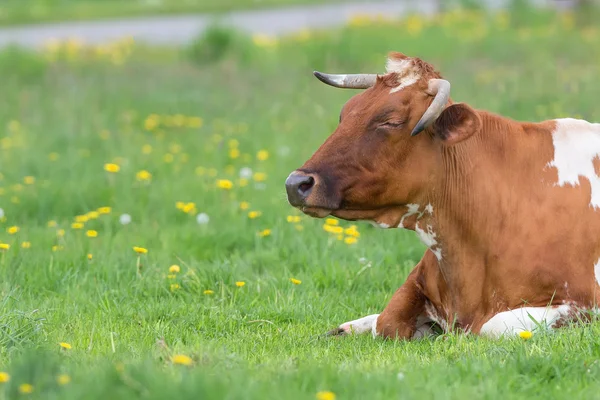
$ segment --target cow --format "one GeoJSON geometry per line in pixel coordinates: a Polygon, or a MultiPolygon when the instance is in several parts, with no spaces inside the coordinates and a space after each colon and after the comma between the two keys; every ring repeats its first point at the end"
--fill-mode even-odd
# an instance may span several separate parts
{"type": "Polygon", "coordinates": [[[558,119],[539,122],[522,122],[452,101],[449,84],[429,62],[397,52],[388,55],[385,74],[329,74],[313,72],[320,81],[338,88],[367,89],[350,98],[341,111],[339,125],[302,167],[292,172],[285,183],[289,203],[311,217],[320,218],[331,216],[350,221],[368,221],[381,228],[401,228],[414,231],[428,249],[382,312],[342,324],[329,333],[344,334],[369,333],[391,339],[414,339],[441,332],[459,332],[496,337],[518,335],[525,331],[556,328],[577,321],[591,321],[600,297],[600,125],[576,119],[558,119]]]}

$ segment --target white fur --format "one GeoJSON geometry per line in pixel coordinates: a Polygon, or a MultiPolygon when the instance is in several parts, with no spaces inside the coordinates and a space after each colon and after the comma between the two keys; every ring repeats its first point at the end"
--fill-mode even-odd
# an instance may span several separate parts
{"type": "Polygon", "coordinates": [[[400,222],[398,226],[400,228],[404,228],[404,219],[413,215],[420,214],[419,210],[420,206],[419,204],[407,204],[407,213],[404,214],[401,218],[400,222]]]}
{"type": "Polygon", "coordinates": [[[414,65],[411,59],[403,59],[399,60],[395,59],[388,59],[386,69],[388,73],[398,73],[398,85],[390,90],[390,94],[397,92],[413,84],[419,80],[421,76],[418,70],[414,65]]]}
{"type": "Polygon", "coordinates": [[[442,250],[440,246],[438,246],[437,235],[433,230],[432,225],[427,225],[426,230],[420,229],[418,222],[415,225],[415,231],[418,235],[422,243],[430,249],[434,254],[439,262],[442,258],[442,250]]]}
{"type": "Polygon", "coordinates": [[[362,334],[371,331],[373,338],[377,336],[376,328],[377,320],[379,314],[373,314],[359,319],[344,323],[338,327],[344,330],[348,334],[362,334]]]}
{"type": "Polygon", "coordinates": [[[567,304],[555,307],[522,307],[512,310],[499,313],[494,316],[483,325],[480,331],[481,335],[487,335],[497,337],[507,334],[511,335],[515,335],[523,331],[533,331],[539,327],[546,328],[552,328],[559,319],[567,315],[571,311],[571,306],[567,304]]]}
{"type": "Polygon", "coordinates": [[[600,124],[593,124],[583,120],[569,118],[555,120],[556,128],[552,134],[554,149],[554,159],[547,165],[558,170],[558,186],[570,185],[575,186],[580,185],[580,177],[587,178],[591,187],[590,207],[600,207],[600,178],[595,172],[593,160],[600,155],[600,124]]]}
{"type": "MultiPolygon", "coordinates": [[[[594,272],[597,283],[600,284],[600,259],[598,259],[594,266],[594,272]]],[[[565,284],[566,286],[566,283],[565,284]]]]}
{"type": "Polygon", "coordinates": [[[433,215],[433,205],[430,203],[429,202],[425,208],[425,212],[429,213],[429,214],[433,215]]]}

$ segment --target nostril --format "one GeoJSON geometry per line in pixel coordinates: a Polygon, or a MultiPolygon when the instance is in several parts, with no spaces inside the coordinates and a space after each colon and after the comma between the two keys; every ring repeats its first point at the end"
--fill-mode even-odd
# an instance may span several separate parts
{"type": "Polygon", "coordinates": [[[306,194],[314,185],[315,181],[313,177],[307,177],[305,181],[301,182],[298,187],[299,192],[302,194],[306,194]]]}

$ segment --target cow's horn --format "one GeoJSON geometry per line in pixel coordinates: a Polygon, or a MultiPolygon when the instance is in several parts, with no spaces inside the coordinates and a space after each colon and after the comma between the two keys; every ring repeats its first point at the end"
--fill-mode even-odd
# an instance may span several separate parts
{"type": "Polygon", "coordinates": [[[436,96],[413,130],[410,136],[415,136],[423,130],[430,124],[437,119],[443,110],[450,96],[450,84],[447,80],[439,79],[430,79],[427,93],[436,96]]]}
{"type": "Polygon", "coordinates": [[[374,86],[377,78],[377,74],[327,74],[316,71],[312,73],[321,81],[331,86],[339,88],[365,89],[374,86]]]}

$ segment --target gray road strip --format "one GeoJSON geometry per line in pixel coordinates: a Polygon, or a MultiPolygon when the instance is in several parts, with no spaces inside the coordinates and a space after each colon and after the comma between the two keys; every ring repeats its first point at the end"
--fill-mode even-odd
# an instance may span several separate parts
{"type": "MultiPolygon", "coordinates": [[[[222,14],[216,19],[214,15],[196,15],[151,17],[97,21],[71,22],[23,26],[0,29],[0,48],[12,44],[33,48],[42,46],[51,39],[65,40],[71,38],[77,38],[87,43],[97,44],[130,36],[137,42],[166,45],[183,45],[195,38],[216,20],[222,23],[252,34],[280,35],[308,29],[334,27],[345,23],[353,16],[358,14],[375,16],[380,15],[398,17],[410,12],[416,12],[427,15],[435,12],[437,3],[445,0],[364,0],[361,2],[293,7],[267,10],[241,11],[222,14]]],[[[503,7],[509,0],[481,0],[491,8],[503,7]]],[[[537,4],[549,0],[536,0],[537,4]]]]}

